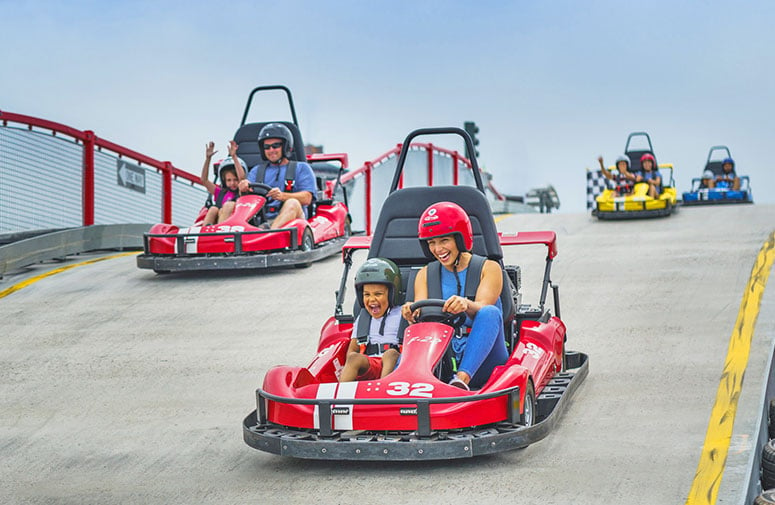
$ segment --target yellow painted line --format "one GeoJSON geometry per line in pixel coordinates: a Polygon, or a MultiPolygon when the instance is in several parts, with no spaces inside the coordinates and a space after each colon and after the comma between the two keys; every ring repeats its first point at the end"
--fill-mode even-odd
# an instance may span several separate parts
{"type": "Polygon", "coordinates": [[[494,218],[495,223],[498,223],[504,219],[505,219],[512,216],[514,214],[501,214],[494,218]]]}
{"type": "Polygon", "coordinates": [[[74,268],[102,261],[126,256],[139,254],[142,251],[132,251],[93,259],[61,267],[36,276],[14,285],[0,292],[0,298],[3,298],[32,284],[42,279],[74,268]]]}
{"type": "Polygon", "coordinates": [[[715,402],[711,414],[703,448],[692,486],[685,505],[715,504],[723,474],[735,421],[737,405],[749,356],[750,346],[767,281],[775,259],[775,232],[772,232],[762,247],[756,259],[743,297],[730,341],[728,351],[715,402]]]}

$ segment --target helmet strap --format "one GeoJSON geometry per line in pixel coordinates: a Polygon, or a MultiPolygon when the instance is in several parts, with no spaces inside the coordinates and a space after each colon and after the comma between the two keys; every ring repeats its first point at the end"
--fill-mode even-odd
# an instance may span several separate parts
{"type": "Polygon", "coordinates": [[[458,250],[458,254],[454,262],[453,267],[453,272],[455,277],[456,283],[457,292],[458,296],[462,296],[462,287],[458,273],[458,267],[461,254],[458,250]]]}

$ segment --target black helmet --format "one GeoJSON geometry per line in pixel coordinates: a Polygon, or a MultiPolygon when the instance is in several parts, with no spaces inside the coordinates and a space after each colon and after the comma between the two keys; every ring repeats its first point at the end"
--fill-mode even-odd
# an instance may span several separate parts
{"type": "Polygon", "coordinates": [[[388,286],[388,302],[390,307],[397,305],[397,294],[401,289],[401,276],[400,271],[394,262],[388,259],[380,258],[370,258],[360,268],[355,276],[354,282],[359,305],[363,303],[363,286],[366,284],[382,284],[388,286]]]}
{"type": "Polygon", "coordinates": [[[290,130],[284,125],[280,123],[269,123],[260,130],[258,138],[258,142],[261,156],[263,160],[267,160],[265,153],[263,144],[266,139],[275,138],[280,138],[283,142],[283,156],[289,159],[293,150],[293,136],[290,130]]]}

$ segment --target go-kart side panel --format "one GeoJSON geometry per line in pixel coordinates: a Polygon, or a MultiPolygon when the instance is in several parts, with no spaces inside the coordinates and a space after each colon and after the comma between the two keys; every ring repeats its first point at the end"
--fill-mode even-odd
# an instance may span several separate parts
{"type": "Polygon", "coordinates": [[[350,338],[341,338],[328,346],[321,349],[307,368],[311,376],[313,376],[316,382],[337,382],[339,374],[345,363],[349,346],[350,338]]]}
{"type": "Polygon", "coordinates": [[[340,340],[345,339],[349,342],[352,334],[353,326],[353,322],[339,322],[333,315],[327,319],[321,330],[318,346],[318,352],[331,345],[339,342],[340,340]]]}
{"type": "Polygon", "coordinates": [[[309,222],[313,232],[315,243],[319,243],[345,235],[345,223],[347,216],[347,211],[342,203],[337,202],[332,205],[319,205],[316,210],[315,215],[309,222]]]}
{"type": "Polygon", "coordinates": [[[551,317],[547,323],[530,320],[522,322],[519,340],[506,365],[518,364],[531,371],[536,394],[539,394],[554,375],[562,370],[562,348],[566,331],[565,325],[556,317],[551,317]]]}

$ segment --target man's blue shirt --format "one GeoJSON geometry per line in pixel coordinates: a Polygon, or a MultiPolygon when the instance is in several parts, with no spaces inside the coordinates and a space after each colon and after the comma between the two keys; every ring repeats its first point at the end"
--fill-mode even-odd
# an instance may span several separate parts
{"type": "MultiPolygon", "coordinates": [[[[266,169],[263,181],[256,181],[259,167],[263,165],[264,161],[251,169],[247,175],[247,180],[252,183],[259,182],[278,188],[282,191],[285,191],[285,176],[288,164],[280,165],[269,164],[266,169]]],[[[296,168],[294,192],[305,191],[310,192],[314,201],[317,190],[314,174],[310,165],[304,162],[298,162],[296,168]]],[[[282,202],[275,201],[271,201],[266,210],[265,217],[268,219],[272,219],[277,216],[282,202]]],[[[306,216],[307,206],[302,206],[306,216]]]]}

